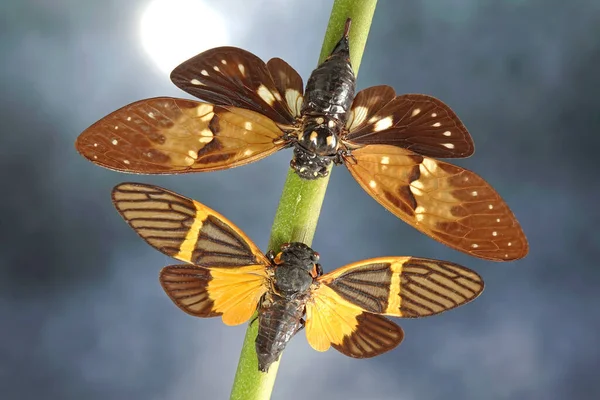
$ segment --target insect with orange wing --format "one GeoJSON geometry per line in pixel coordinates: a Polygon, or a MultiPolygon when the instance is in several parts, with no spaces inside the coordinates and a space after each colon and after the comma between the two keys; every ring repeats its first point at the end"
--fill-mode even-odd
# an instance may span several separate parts
{"type": "Polygon", "coordinates": [[[497,261],[516,260],[528,253],[528,243],[516,218],[497,192],[484,180],[475,173],[430,157],[450,158],[469,157],[474,151],[473,142],[464,125],[449,107],[435,98],[419,94],[396,95],[390,86],[370,87],[355,94],[355,78],[349,58],[348,21],[344,34],[327,59],[310,75],[305,92],[300,75],[282,59],[274,58],[265,63],[253,54],[239,48],[221,47],[206,51],[181,64],[171,74],[172,81],[183,90],[210,103],[163,97],[142,100],[121,108],[87,128],[76,141],[76,148],[84,157],[103,167],[125,172],[151,174],[173,174],[222,170],[254,162],[286,147],[294,147],[292,167],[301,178],[313,179],[327,175],[329,164],[344,164],[363,189],[393,214],[429,236],[453,248],[476,257],[497,261]]]}
{"type": "Polygon", "coordinates": [[[401,328],[382,315],[410,318],[434,315],[467,303],[479,295],[485,287],[481,277],[471,270],[450,262],[412,257],[382,257],[354,263],[325,274],[318,263],[319,255],[303,243],[292,243],[282,246],[278,255],[270,252],[266,255],[238,228],[220,214],[195,201],[159,187],[136,183],[123,183],[114,188],[112,195],[114,205],[129,225],[149,244],[165,254],[192,264],[168,266],[160,272],[160,282],[172,301],[185,312],[198,317],[220,316],[226,325],[237,325],[248,321],[257,309],[259,327],[256,342],[259,369],[264,372],[277,360],[288,342],[304,326],[308,341],[315,350],[325,351],[332,346],[345,355],[356,358],[372,357],[393,349],[403,340],[404,334],[401,328]]]}

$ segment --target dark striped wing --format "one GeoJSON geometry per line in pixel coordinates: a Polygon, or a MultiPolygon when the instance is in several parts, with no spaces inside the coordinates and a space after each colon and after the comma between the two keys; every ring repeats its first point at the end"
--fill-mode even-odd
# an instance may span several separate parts
{"type": "Polygon", "coordinates": [[[234,268],[253,265],[268,266],[269,262],[257,246],[236,226],[220,214],[198,202],[162,188],[155,186],[137,183],[123,183],[114,188],[112,194],[113,203],[126,222],[149,244],[166,255],[200,266],[234,268]]]}
{"type": "Polygon", "coordinates": [[[90,161],[103,167],[124,172],[148,174],[174,174],[220,170],[236,167],[259,160],[283,148],[287,144],[282,139],[283,131],[270,119],[256,112],[234,107],[225,107],[183,99],[162,97],[138,101],[122,108],[101,119],[85,130],[78,138],[75,145],[78,152],[90,161]]]}
{"type": "Polygon", "coordinates": [[[346,126],[348,132],[342,139],[350,148],[376,144],[396,146],[410,150],[422,155],[431,157],[448,158],[467,157],[474,153],[474,145],[471,137],[464,125],[452,110],[444,103],[433,97],[420,94],[407,94],[396,97],[392,88],[388,86],[376,86],[365,89],[358,93],[352,105],[350,116],[346,126]]]}
{"type": "Polygon", "coordinates": [[[344,160],[353,177],[371,196],[392,213],[423,233],[446,245],[475,257],[497,261],[509,261],[523,258],[528,252],[528,243],[519,223],[508,206],[496,191],[484,179],[472,172],[457,166],[416,154],[408,150],[388,145],[370,145],[352,151],[352,155],[344,160]]]}
{"type": "Polygon", "coordinates": [[[322,295],[341,303],[349,303],[360,310],[378,314],[409,318],[424,317],[438,314],[465,304],[476,298],[484,290],[484,283],[480,276],[473,271],[454,263],[429,259],[410,257],[384,257],[354,263],[333,271],[317,279],[321,284],[313,295],[316,299],[322,295]]]}
{"type": "Polygon", "coordinates": [[[218,47],[204,52],[184,62],[174,69],[171,75],[171,79],[176,86],[192,95],[209,102],[219,105],[230,105],[254,111],[264,115],[277,123],[285,125],[294,125],[300,114],[303,87],[302,80],[297,72],[281,59],[271,59],[267,65],[260,58],[245,50],[233,47],[218,47]]]}
{"type": "Polygon", "coordinates": [[[190,265],[177,265],[164,267],[160,274],[160,281],[163,288],[172,301],[181,309],[191,315],[202,318],[220,316],[226,325],[238,325],[247,321],[256,310],[259,302],[268,287],[268,279],[267,272],[264,266],[259,265],[230,268],[207,268],[190,265]]]}

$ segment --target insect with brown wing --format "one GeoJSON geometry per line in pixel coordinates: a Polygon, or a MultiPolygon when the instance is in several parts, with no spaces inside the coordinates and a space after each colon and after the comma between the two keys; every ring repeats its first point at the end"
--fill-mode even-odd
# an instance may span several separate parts
{"type": "Polygon", "coordinates": [[[174,174],[228,169],[259,160],[283,148],[294,147],[294,157],[290,165],[302,179],[314,179],[327,175],[330,163],[344,164],[363,189],[393,214],[429,236],[453,248],[476,257],[497,261],[507,261],[522,258],[528,253],[528,243],[516,218],[500,196],[484,179],[472,172],[431,157],[449,158],[468,157],[474,152],[473,142],[464,125],[449,107],[435,98],[419,94],[396,95],[390,86],[369,87],[355,94],[355,78],[350,61],[348,35],[350,25],[348,20],[344,34],[327,59],[313,71],[304,90],[300,75],[282,59],[274,58],[265,63],[253,54],[239,48],[221,47],[206,51],[181,64],[171,74],[172,81],[183,90],[210,103],[164,97],[142,100],[121,108],[87,128],[77,139],[76,148],[87,159],[104,167],[125,172],[152,174],[174,174]]]}

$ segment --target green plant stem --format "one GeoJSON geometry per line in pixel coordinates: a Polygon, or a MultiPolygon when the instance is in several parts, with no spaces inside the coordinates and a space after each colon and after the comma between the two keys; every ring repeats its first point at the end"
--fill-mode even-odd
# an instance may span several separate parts
{"type": "MultiPolygon", "coordinates": [[[[269,249],[278,250],[283,243],[297,241],[311,245],[329,179],[328,177],[310,181],[301,179],[289,168],[287,177],[271,231],[269,249]]],[[[335,0],[333,6],[319,60],[319,64],[324,61],[340,38],[348,16],[353,20],[349,36],[351,53],[351,61],[355,74],[357,74],[366,43],[377,0],[335,0]]],[[[272,364],[266,374],[258,370],[255,342],[258,330],[258,322],[249,324],[246,334],[230,398],[232,400],[266,400],[270,398],[279,365],[279,360],[272,364]]]]}

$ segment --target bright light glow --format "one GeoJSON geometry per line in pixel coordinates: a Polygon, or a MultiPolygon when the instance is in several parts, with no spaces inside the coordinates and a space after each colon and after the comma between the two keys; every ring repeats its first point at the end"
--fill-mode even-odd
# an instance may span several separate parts
{"type": "Polygon", "coordinates": [[[152,0],[142,14],[140,26],[141,41],[144,49],[160,69],[168,75],[178,64],[207,49],[228,44],[229,39],[224,20],[220,15],[200,0],[152,0]]]}

